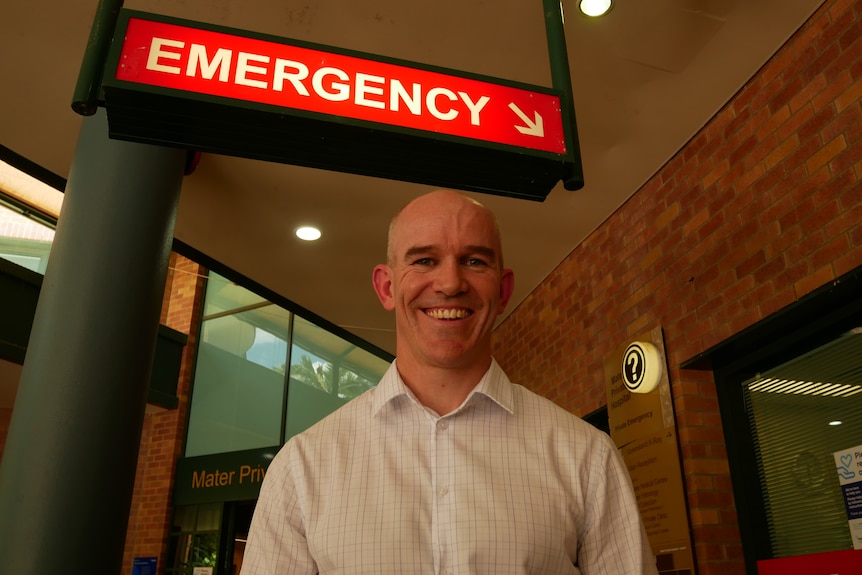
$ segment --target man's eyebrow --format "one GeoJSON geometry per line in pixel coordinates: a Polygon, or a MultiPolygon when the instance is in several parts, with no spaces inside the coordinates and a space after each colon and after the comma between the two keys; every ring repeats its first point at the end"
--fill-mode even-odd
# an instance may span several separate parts
{"type": "MultiPolygon", "coordinates": [[[[480,255],[492,261],[497,261],[497,251],[490,247],[482,245],[472,245],[470,246],[466,246],[465,253],[473,255],[480,255]]],[[[408,249],[404,254],[404,258],[408,259],[419,255],[423,255],[427,254],[435,249],[435,245],[423,245],[421,246],[414,246],[408,249]]]]}
{"type": "Polygon", "coordinates": [[[497,251],[490,247],[482,245],[478,245],[474,246],[467,246],[467,252],[471,254],[478,254],[483,256],[492,261],[496,261],[497,257],[497,251]]]}
{"type": "Polygon", "coordinates": [[[423,246],[415,246],[408,249],[404,254],[404,258],[408,259],[417,255],[426,254],[434,249],[434,245],[425,245],[423,246]]]}

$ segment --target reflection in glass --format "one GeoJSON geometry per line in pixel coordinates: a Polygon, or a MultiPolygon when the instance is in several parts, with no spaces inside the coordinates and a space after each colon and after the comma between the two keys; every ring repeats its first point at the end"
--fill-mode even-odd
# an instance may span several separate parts
{"type": "Polygon", "coordinates": [[[832,551],[852,548],[844,500],[836,471],[833,453],[862,445],[862,330],[853,330],[832,342],[763,373],[743,383],[746,406],[751,427],[774,557],[783,557],[832,551]],[[830,424],[841,420],[841,425],[830,424]]]}
{"type": "Polygon", "coordinates": [[[194,567],[212,567],[215,571],[218,559],[219,534],[220,530],[222,503],[193,506],[180,506],[175,510],[174,523],[169,541],[168,562],[166,573],[172,574],[193,575],[194,567]]]}
{"type": "Polygon", "coordinates": [[[0,202],[0,257],[37,273],[44,274],[47,264],[54,236],[54,230],[46,225],[13,210],[0,202]]]}
{"type": "Polygon", "coordinates": [[[388,362],[344,339],[300,317],[295,317],[292,343],[287,421],[285,431],[286,439],[302,431],[347,402],[375,386],[388,366],[388,362]]]}
{"type": "Polygon", "coordinates": [[[280,444],[285,388],[284,369],[291,317],[289,312],[215,273],[211,273],[207,285],[190,412],[186,451],[186,457],[274,446],[280,444]]]}
{"type": "Polygon", "coordinates": [[[387,361],[334,333],[298,316],[217,274],[211,272],[207,285],[192,395],[185,455],[189,457],[275,446],[376,385],[388,365],[387,361]]]}

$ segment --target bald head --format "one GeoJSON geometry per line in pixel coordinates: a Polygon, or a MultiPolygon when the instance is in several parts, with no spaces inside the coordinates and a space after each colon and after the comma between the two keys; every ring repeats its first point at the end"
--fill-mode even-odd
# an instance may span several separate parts
{"type": "Polygon", "coordinates": [[[397,256],[396,247],[405,235],[409,235],[410,227],[415,220],[430,216],[442,210],[459,210],[468,209],[476,212],[489,220],[492,225],[494,247],[497,254],[499,266],[503,268],[502,242],[498,224],[495,216],[492,211],[476,200],[462,193],[453,190],[441,189],[422,195],[408,203],[394,216],[390,222],[388,233],[387,254],[387,264],[393,265],[397,256]]]}

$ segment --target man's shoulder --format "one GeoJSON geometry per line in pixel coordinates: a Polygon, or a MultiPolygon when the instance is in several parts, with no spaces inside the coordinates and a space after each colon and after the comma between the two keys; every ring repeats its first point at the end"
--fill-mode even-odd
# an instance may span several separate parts
{"type": "Polygon", "coordinates": [[[519,408],[523,415],[547,426],[561,428],[591,435],[595,433],[604,434],[602,432],[578,416],[570,412],[546,397],[539,394],[520,384],[512,383],[513,396],[517,404],[516,413],[519,408]]]}
{"type": "Polygon", "coordinates": [[[514,398],[520,402],[524,408],[535,409],[539,409],[543,411],[550,411],[562,418],[580,420],[577,416],[566,410],[550,399],[532,390],[521,384],[512,382],[511,384],[514,398]]]}

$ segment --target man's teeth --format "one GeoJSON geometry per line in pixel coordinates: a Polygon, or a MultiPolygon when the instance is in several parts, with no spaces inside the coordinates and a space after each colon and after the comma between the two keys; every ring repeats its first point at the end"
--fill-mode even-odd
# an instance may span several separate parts
{"type": "Polygon", "coordinates": [[[446,320],[457,319],[462,319],[468,317],[471,313],[468,309],[435,308],[426,310],[427,315],[435,319],[442,319],[446,320]]]}

